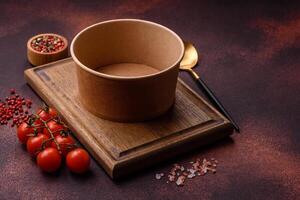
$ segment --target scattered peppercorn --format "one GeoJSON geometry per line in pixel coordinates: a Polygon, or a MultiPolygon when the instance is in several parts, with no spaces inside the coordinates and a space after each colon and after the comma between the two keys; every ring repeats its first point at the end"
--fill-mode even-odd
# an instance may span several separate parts
{"type": "Polygon", "coordinates": [[[10,92],[10,96],[7,97],[3,100],[0,99],[0,125],[8,125],[12,127],[17,126],[19,126],[21,123],[29,118],[29,113],[28,109],[31,107],[32,101],[29,99],[25,100],[25,98],[20,96],[21,95],[17,94],[15,89],[11,89],[10,92]]]}
{"type": "Polygon", "coordinates": [[[31,47],[35,50],[39,52],[46,53],[50,53],[55,52],[62,49],[65,45],[63,40],[59,37],[54,35],[44,35],[40,36],[36,37],[38,38],[33,39],[31,43],[31,47]]]}

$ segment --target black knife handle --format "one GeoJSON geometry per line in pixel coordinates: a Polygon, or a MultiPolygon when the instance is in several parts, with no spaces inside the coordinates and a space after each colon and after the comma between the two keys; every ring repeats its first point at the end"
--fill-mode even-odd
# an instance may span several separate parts
{"type": "Polygon", "coordinates": [[[217,98],[214,94],[205,83],[201,78],[197,78],[199,79],[196,79],[197,84],[200,88],[214,105],[216,106],[218,110],[222,113],[230,120],[234,127],[237,132],[240,132],[238,126],[230,115],[226,110],[225,108],[217,98]]]}

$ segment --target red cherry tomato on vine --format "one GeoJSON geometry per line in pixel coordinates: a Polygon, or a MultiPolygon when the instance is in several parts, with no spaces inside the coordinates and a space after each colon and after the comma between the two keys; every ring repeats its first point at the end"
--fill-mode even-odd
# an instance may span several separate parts
{"type": "Polygon", "coordinates": [[[57,112],[54,108],[48,107],[44,108],[42,108],[38,110],[37,114],[39,115],[40,119],[44,120],[42,121],[47,121],[57,116],[57,112]]]}
{"type": "MultiPolygon", "coordinates": [[[[54,137],[60,134],[60,131],[67,130],[67,128],[62,124],[53,120],[52,120],[48,122],[47,125],[50,130],[53,134],[54,137]]],[[[43,133],[48,136],[50,137],[50,134],[47,128],[44,128],[44,129],[43,133]]]]}
{"type": "Polygon", "coordinates": [[[72,172],[77,173],[83,173],[87,171],[89,167],[90,163],[90,158],[88,152],[81,148],[76,148],[68,153],[66,159],[66,164],[67,166],[72,172]]]}
{"type": "Polygon", "coordinates": [[[37,157],[37,163],[38,165],[43,171],[48,172],[54,172],[58,170],[60,168],[61,164],[61,156],[57,149],[52,147],[48,147],[39,153],[37,157]]]}
{"type": "Polygon", "coordinates": [[[25,122],[23,122],[17,129],[17,136],[19,140],[22,144],[26,144],[27,141],[30,136],[30,135],[34,133],[34,128],[30,126],[30,125],[25,122]]]}
{"type": "Polygon", "coordinates": [[[50,138],[44,134],[39,133],[37,136],[31,137],[28,139],[26,147],[27,147],[27,151],[33,156],[37,156],[36,155],[41,149],[43,144],[46,146],[44,147],[49,147],[50,145],[50,143],[49,142],[45,142],[50,138]]]}
{"type": "Polygon", "coordinates": [[[31,125],[33,128],[37,130],[37,132],[42,132],[43,130],[44,125],[42,121],[39,119],[36,118],[32,119],[33,121],[31,125]]]}
{"type": "MultiPolygon", "coordinates": [[[[58,144],[63,155],[66,156],[68,152],[74,148],[75,140],[69,135],[65,136],[57,135],[55,138],[55,139],[58,144]]],[[[53,141],[52,140],[51,147],[57,148],[57,146],[55,142],[53,141]]]]}
{"type": "Polygon", "coordinates": [[[39,127],[43,127],[44,125],[40,119],[36,119],[34,123],[32,124],[38,128],[39,127]]]}
{"type": "Polygon", "coordinates": [[[27,121],[22,122],[20,126],[18,126],[17,131],[17,135],[19,140],[22,144],[26,144],[28,139],[35,131],[38,132],[42,132],[43,130],[42,126],[43,127],[44,126],[42,121],[39,119],[33,118],[27,121]]]}

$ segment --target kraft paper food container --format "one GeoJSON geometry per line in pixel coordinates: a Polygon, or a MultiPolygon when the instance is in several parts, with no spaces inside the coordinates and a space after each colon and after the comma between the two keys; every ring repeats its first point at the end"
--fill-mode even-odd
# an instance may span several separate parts
{"type": "Polygon", "coordinates": [[[180,37],[175,33],[169,29],[159,24],[147,21],[135,19],[118,19],[103,22],[90,26],[78,33],[72,41],[70,49],[72,57],[76,63],[78,80],[79,96],[80,100],[85,108],[95,115],[102,118],[115,121],[126,122],[134,122],[147,120],[158,116],[164,113],[173,105],[174,101],[179,68],[179,64],[184,54],[184,45],[180,37]],[[120,63],[131,63],[144,64],[159,70],[151,74],[136,76],[120,76],[101,73],[95,70],[100,67],[120,63]]]}
{"type": "Polygon", "coordinates": [[[68,55],[68,42],[66,38],[60,35],[52,33],[44,33],[42,34],[36,35],[29,39],[27,43],[27,56],[28,60],[32,65],[36,66],[45,64],[51,62],[59,60],[67,57],[68,55]],[[46,35],[56,36],[60,38],[61,38],[64,43],[64,47],[58,51],[46,53],[37,51],[31,47],[31,42],[35,39],[41,36],[45,36],[46,35]]]}

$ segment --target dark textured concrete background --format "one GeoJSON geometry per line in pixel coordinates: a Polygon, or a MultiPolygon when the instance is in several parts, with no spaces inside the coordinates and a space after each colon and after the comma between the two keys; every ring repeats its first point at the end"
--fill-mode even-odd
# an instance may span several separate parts
{"type": "MultiPolygon", "coordinates": [[[[13,129],[0,126],[0,199],[298,199],[300,194],[300,124],[300,6],[299,1],[272,1],[268,2],[254,1],[250,3],[230,1],[183,1],[173,0],[134,1],[124,0],[120,1],[0,1],[0,96],[5,97],[8,89],[14,87],[22,94],[33,99],[35,107],[41,104],[41,100],[26,84],[23,78],[23,71],[28,65],[26,58],[26,41],[32,35],[43,32],[55,32],[66,36],[70,41],[77,32],[87,26],[100,21],[117,18],[139,18],[154,21],[170,27],[183,38],[193,42],[204,57],[197,70],[226,106],[241,127],[242,132],[232,138],[182,156],[119,182],[113,182],[93,160],[91,167],[91,172],[85,176],[72,175],[65,167],[57,175],[48,175],[41,173],[24,149],[18,143],[13,129]],[[217,158],[220,162],[217,174],[197,178],[187,182],[185,186],[181,188],[154,179],[154,174],[158,171],[167,171],[173,161],[184,163],[197,156],[217,158]]],[[[190,77],[183,73],[182,78],[198,91],[190,77]]]]}

